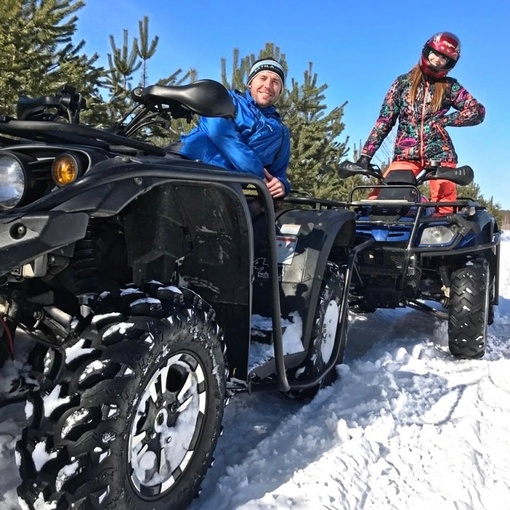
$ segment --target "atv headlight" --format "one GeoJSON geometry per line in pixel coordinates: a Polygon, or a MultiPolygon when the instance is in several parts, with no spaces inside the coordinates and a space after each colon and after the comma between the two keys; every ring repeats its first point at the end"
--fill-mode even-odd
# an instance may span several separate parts
{"type": "Polygon", "coordinates": [[[30,173],[29,174],[28,164],[22,159],[12,154],[0,156],[0,210],[6,210],[13,209],[21,202],[26,192],[30,173]]]}
{"type": "Polygon", "coordinates": [[[456,230],[453,225],[435,225],[424,228],[422,232],[419,244],[419,246],[432,246],[447,245],[451,244],[456,235],[456,230]]]}

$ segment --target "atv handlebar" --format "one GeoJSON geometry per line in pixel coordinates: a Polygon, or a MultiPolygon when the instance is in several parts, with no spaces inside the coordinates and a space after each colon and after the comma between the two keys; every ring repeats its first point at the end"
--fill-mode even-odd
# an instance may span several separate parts
{"type": "Polygon", "coordinates": [[[433,176],[430,176],[428,180],[439,179],[443,179],[448,180],[454,183],[462,186],[466,186],[472,183],[474,179],[474,172],[472,168],[468,165],[464,165],[459,167],[454,168],[442,167],[437,167],[433,176]]]}
{"type": "Polygon", "coordinates": [[[339,164],[337,175],[340,179],[344,179],[355,176],[360,174],[369,176],[374,177],[380,180],[383,178],[382,173],[380,169],[377,165],[369,164],[369,167],[367,168],[362,167],[351,161],[345,160],[339,164]]]}
{"type": "MultiPolygon", "coordinates": [[[[161,112],[163,107],[174,118],[186,118],[190,120],[193,114],[204,116],[233,118],[235,114],[235,107],[231,97],[226,88],[220,83],[213,80],[203,79],[187,85],[175,86],[152,85],[147,87],[137,87],[132,92],[132,99],[139,105],[145,107],[146,111],[161,112]]],[[[64,85],[57,94],[33,98],[21,94],[17,103],[17,120],[64,121],[74,124],[79,124],[79,112],[86,107],[86,101],[76,90],[74,86],[64,85]]],[[[135,124],[141,122],[138,117],[135,124]]]]}
{"type": "MultiPolygon", "coordinates": [[[[454,168],[441,166],[434,162],[429,162],[416,178],[415,186],[427,181],[441,179],[447,180],[459,185],[464,186],[471,184],[474,179],[474,173],[471,167],[467,165],[454,168]]],[[[338,178],[343,179],[357,175],[364,175],[374,177],[384,184],[384,177],[380,169],[377,165],[369,164],[368,170],[354,163],[346,160],[340,163],[338,170],[338,178]]]]}
{"type": "Polygon", "coordinates": [[[50,96],[44,96],[36,98],[31,98],[23,95],[19,97],[17,104],[17,120],[31,120],[52,121],[64,118],[67,122],[77,124],[79,123],[79,114],[81,110],[86,108],[86,100],[76,91],[75,87],[65,84],[57,94],[50,96]]]}

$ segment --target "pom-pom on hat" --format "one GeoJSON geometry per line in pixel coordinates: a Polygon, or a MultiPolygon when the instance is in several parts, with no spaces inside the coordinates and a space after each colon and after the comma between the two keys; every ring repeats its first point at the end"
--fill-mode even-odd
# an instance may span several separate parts
{"type": "Polygon", "coordinates": [[[282,81],[283,86],[285,82],[285,71],[282,65],[277,61],[271,57],[267,57],[259,60],[254,63],[251,68],[248,79],[248,85],[257,74],[263,71],[270,71],[276,73],[280,77],[282,81]]]}

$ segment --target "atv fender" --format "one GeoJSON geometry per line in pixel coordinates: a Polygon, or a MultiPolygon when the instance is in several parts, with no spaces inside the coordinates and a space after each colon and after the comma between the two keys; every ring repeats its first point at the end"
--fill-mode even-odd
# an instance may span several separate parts
{"type": "Polygon", "coordinates": [[[180,287],[185,287],[194,291],[213,307],[218,323],[224,331],[229,368],[239,378],[246,377],[249,343],[240,339],[249,339],[251,330],[251,284],[253,277],[253,237],[248,207],[240,185],[206,181],[186,181],[167,182],[155,187],[132,202],[123,216],[128,257],[128,265],[132,267],[134,280],[137,284],[155,279],[164,282],[173,282],[180,287]]]}
{"type": "MultiPolygon", "coordinates": [[[[282,318],[291,320],[297,314],[302,322],[302,341],[305,354],[308,349],[323,276],[329,259],[345,263],[349,247],[354,242],[355,228],[354,212],[342,209],[315,210],[305,209],[292,209],[281,214],[276,221],[279,232],[278,243],[281,250],[279,264],[281,287],[281,296],[282,318]],[[287,250],[284,245],[291,246],[287,250]]],[[[265,260],[256,260],[255,265],[254,294],[264,294],[264,287],[268,285],[265,279],[265,260]]],[[[260,315],[270,316],[269,300],[255,300],[253,305],[260,315]]]]}

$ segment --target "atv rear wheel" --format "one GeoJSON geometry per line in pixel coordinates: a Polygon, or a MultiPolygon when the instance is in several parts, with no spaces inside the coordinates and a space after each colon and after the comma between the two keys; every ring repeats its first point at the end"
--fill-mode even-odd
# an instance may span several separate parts
{"type": "Polygon", "coordinates": [[[135,510],[186,508],[197,494],[208,467],[220,432],[226,395],[226,368],[222,337],[209,306],[192,292],[162,287],[151,295],[135,291],[120,299],[117,312],[98,316],[80,336],[80,340],[67,355],[66,365],[50,395],[36,394],[32,397],[33,412],[28,425],[17,445],[22,483],[18,489],[19,498],[30,508],[39,508],[42,503],[56,509],[127,508],[135,510]],[[131,315],[119,313],[129,308],[131,315]]]}
{"type": "Polygon", "coordinates": [[[475,359],[483,357],[485,353],[487,330],[490,309],[489,300],[490,289],[488,264],[484,263],[475,263],[457,270],[452,274],[450,290],[448,331],[450,352],[456,357],[466,359],[475,359]]]}
{"type": "MultiPolygon", "coordinates": [[[[348,326],[340,324],[340,311],[341,299],[344,286],[344,277],[338,265],[332,262],[328,262],[325,272],[317,307],[310,345],[309,352],[303,367],[299,368],[297,372],[302,372],[302,379],[308,379],[317,375],[324,371],[325,367],[333,355],[333,350],[336,337],[340,334],[339,328],[348,326]]],[[[313,398],[320,389],[333,383],[337,377],[336,369],[332,368],[321,380],[319,384],[309,389],[292,391],[293,396],[304,399],[313,398]]],[[[340,352],[336,360],[336,364],[342,363],[344,357],[346,333],[345,331],[340,352]]]]}

